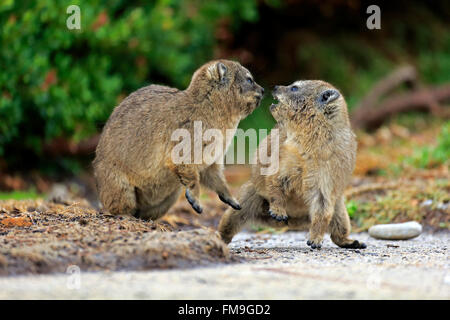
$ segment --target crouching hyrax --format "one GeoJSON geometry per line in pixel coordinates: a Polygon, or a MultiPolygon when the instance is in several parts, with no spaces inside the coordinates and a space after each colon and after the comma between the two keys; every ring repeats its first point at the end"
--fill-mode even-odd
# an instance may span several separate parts
{"type": "MultiPolygon", "coordinates": [[[[254,166],[251,180],[243,186],[240,192],[240,203],[243,208],[239,211],[228,209],[220,222],[219,230],[223,240],[228,243],[244,224],[251,221],[277,227],[288,226],[296,228],[310,227],[310,237],[307,243],[313,249],[320,248],[325,232],[329,230],[333,242],[342,248],[366,248],[365,244],[349,238],[350,223],[344,200],[343,192],[351,177],[355,162],[357,144],[349,122],[346,103],[342,95],[331,85],[322,81],[298,81],[288,86],[276,86],[272,94],[279,102],[270,107],[272,113],[277,122],[275,129],[279,129],[279,171],[272,175],[260,175],[260,164],[254,166]]],[[[271,138],[273,131],[258,147],[271,152],[271,138]]]]}
{"type": "MultiPolygon", "coordinates": [[[[172,151],[179,141],[173,141],[172,135],[176,129],[186,129],[194,145],[194,123],[200,124],[201,134],[208,129],[220,130],[223,137],[227,136],[226,129],[236,129],[240,120],[250,114],[260,103],[264,89],[253,80],[251,73],[237,62],[222,60],[207,63],[195,72],[187,89],[182,90],[156,85],[152,85],[142,88],[131,94],[114,110],[103,130],[96,152],[96,157],[93,164],[100,199],[105,209],[112,214],[130,214],[146,219],[156,219],[164,215],[177,199],[183,187],[186,188],[186,198],[194,209],[201,214],[202,209],[198,201],[200,184],[204,185],[217,193],[221,200],[236,209],[240,209],[240,205],[232,196],[224,178],[220,161],[213,162],[197,161],[192,157],[192,163],[174,161],[172,151]]],[[[218,144],[224,151],[230,141],[217,139],[210,144],[218,144]]],[[[224,155],[217,152],[217,158],[224,155]]]]}

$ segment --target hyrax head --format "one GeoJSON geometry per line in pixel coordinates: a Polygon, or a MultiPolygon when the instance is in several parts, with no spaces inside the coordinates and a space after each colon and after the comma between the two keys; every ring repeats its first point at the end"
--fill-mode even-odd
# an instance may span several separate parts
{"type": "Polygon", "coordinates": [[[254,81],[252,74],[244,67],[237,62],[226,60],[216,60],[205,64],[196,71],[193,76],[189,87],[199,96],[204,97],[208,96],[209,99],[214,99],[214,97],[221,97],[227,100],[231,107],[237,108],[238,113],[243,117],[251,113],[260,103],[265,90],[254,81]]]}
{"type": "Polygon", "coordinates": [[[340,92],[330,84],[326,82],[318,80],[305,80],[301,81],[297,81],[287,86],[275,86],[272,95],[279,102],[276,104],[272,104],[270,110],[276,121],[282,123],[287,123],[291,122],[298,123],[319,123],[334,125],[340,123],[347,125],[349,124],[346,102],[340,92]]]}

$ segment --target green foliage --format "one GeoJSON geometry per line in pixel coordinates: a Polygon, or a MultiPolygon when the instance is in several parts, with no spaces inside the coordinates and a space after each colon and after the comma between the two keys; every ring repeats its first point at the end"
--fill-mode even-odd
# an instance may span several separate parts
{"type": "Polygon", "coordinates": [[[10,149],[12,153],[23,154],[25,149],[39,155],[42,151],[42,145],[56,137],[64,137],[77,141],[93,134],[102,126],[117,103],[130,92],[151,82],[183,87],[189,83],[192,72],[200,65],[211,58],[215,41],[214,33],[219,20],[228,20],[234,28],[242,21],[254,21],[258,17],[256,0],[246,1],[235,0],[229,1],[210,0],[206,1],[159,0],[146,2],[121,0],[105,1],[70,0],[56,1],[46,0],[28,1],[7,0],[0,3],[0,68],[0,157],[10,149]],[[66,26],[67,7],[73,3],[81,8],[81,30],[68,30],[66,26]]]}
{"type": "Polygon", "coordinates": [[[259,233],[263,233],[274,234],[282,232],[280,229],[277,229],[263,225],[251,225],[250,228],[253,231],[259,233]]]}
{"type": "Polygon", "coordinates": [[[32,189],[28,191],[24,191],[4,192],[0,192],[0,200],[16,200],[35,199],[43,197],[34,190],[32,189]]]}
{"type": "Polygon", "coordinates": [[[437,140],[437,145],[434,147],[428,146],[416,151],[412,157],[408,157],[403,160],[407,164],[412,165],[419,168],[430,168],[439,165],[446,164],[450,164],[450,120],[443,125],[440,135],[437,140]]]}
{"type": "Polygon", "coordinates": [[[270,105],[274,102],[273,98],[268,94],[266,94],[263,99],[260,106],[256,109],[254,111],[250,116],[241,121],[240,128],[246,130],[250,128],[268,129],[269,131],[275,123],[275,121],[272,116],[269,109],[270,105]]]}
{"type": "Polygon", "coordinates": [[[376,82],[397,67],[404,64],[411,64],[417,67],[421,79],[428,83],[444,83],[450,81],[450,32],[448,32],[448,19],[446,23],[423,3],[413,2],[408,10],[401,12],[401,18],[393,16],[383,18],[382,31],[352,32],[346,30],[338,34],[338,31],[319,36],[313,33],[309,34],[302,39],[297,51],[297,63],[301,69],[297,71],[311,78],[323,79],[336,85],[346,96],[350,110],[371,89],[376,82]],[[421,23],[416,23],[420,19],[421,23]]]}
{"type": "Polygon", "coordinates": [[[297,58],[300,65],[304,66],[304,72],[311,75],[310,77],[323,79],[337,86],[346,96],[350,107],[354,106],[356,101],[360,99],[365,92],[367,92],[376,81],[388,73],[392,68],[393,64],[376,50],[375,48],[361,45],[361,40],[356,37],[348,37],[338,38],[334,37],[328,40],[320,39],[311,40],[309,43],[303,43],[298,49],[297,58]]]}
{"type": "Polygon", "coordinates": [[[346,205],[347,211],[351,219],[352,218],[353,218],[358,211],[358,202],[354,200],[351,200],[346,203],[346,205]]]}
{"type": "Polygon", "coordinates": [[[427,220],[427,224],[439,228],[448,228],[445,214],[437,214],[434,216],[434,212],[441,212],[442,205],[448,203],[449,199],[448,191],[449,185],[449,179],[438,179],[426,181],[414,182],[396,189],[386,190],[384,194],[378,195],[374,195],[375,200],[355,200],[358,204],[358,213],[352,218],[357,227],[354,231],[362,231],[366,230],[375,224],[386,223],[402,222],[411,220],[420,222],[427,220]],[[428,205],[422,205],[426,201],[431,203],[428,205]],[[431,219],[427,219],[427,216],[435,217],[431,219]]]}

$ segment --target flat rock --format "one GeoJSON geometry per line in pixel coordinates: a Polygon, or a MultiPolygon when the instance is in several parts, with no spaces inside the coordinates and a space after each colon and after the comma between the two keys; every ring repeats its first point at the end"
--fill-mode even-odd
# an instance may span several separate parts
{"type": "Polygon", "coordinates": [[[422,226],[418,223],[414,221],[409,222],[393,224],[383,224],[372,226],[368,231],[370,236],[377,239],[392,240],[405,240],[410,239],[416,237],[421,234],[422,230],[422,226]]]}

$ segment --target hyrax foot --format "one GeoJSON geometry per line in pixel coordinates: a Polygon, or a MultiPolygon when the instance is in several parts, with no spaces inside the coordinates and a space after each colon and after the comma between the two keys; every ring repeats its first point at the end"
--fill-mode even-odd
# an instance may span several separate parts
{"type": "Polygon", "coordinates": [[[367,245],[364,243],[357,240],[354,240],[350,243],[341,244],[338,246],[342,248],[353,249],[363,249],[367,248],[367,245]]]}
{"type": "Polygon", "coordinates": [[[308,240],[307,243],[307,245],[311,247],[313,249],[321,249],[322,245],[322,241],[314,241],[308,240]]]}
{"type": "Polygon", "coordinates": [[[200,214],[201,214],[203,210],[202,208],[198,202],[195,198],[191,193],[189,189],[186,189],[185,196],[187,200],[195,211],[200,214]]]}
{"type": "Polygon", "coordinates": [[[222,240],[225,244],[229,244],[231,242],[232,238],[233,237],[229,235],[224,233],[220,233],[220,236],[222,240]]]}
{"type": "Polygon", "coordinates": [[[332,233],[331,236],[331,240],[338,246],[342,248],[351,249],[363,249],[368,248],[366,244],[357,240],[353,240],[353,239],[347,237],[347,235],[337,235],[332,233]]]}
{"type": "Polygon", "coordinates": [[[233,208],[233,209],[237,210],[241,210],[241,207],[239,203],[235,200],[231,198],[228,198],[224,196],[219,194],[219,199],[223,202],[227,204],[233,208]]]}
{"type": "Polygon", "coordinates": [[[283,221],[287,222],[288,218],[288,216],[285,211],[279,209],[271,208],[269,210],[269,215],[274,219],[280,222],[283,221]]]}

